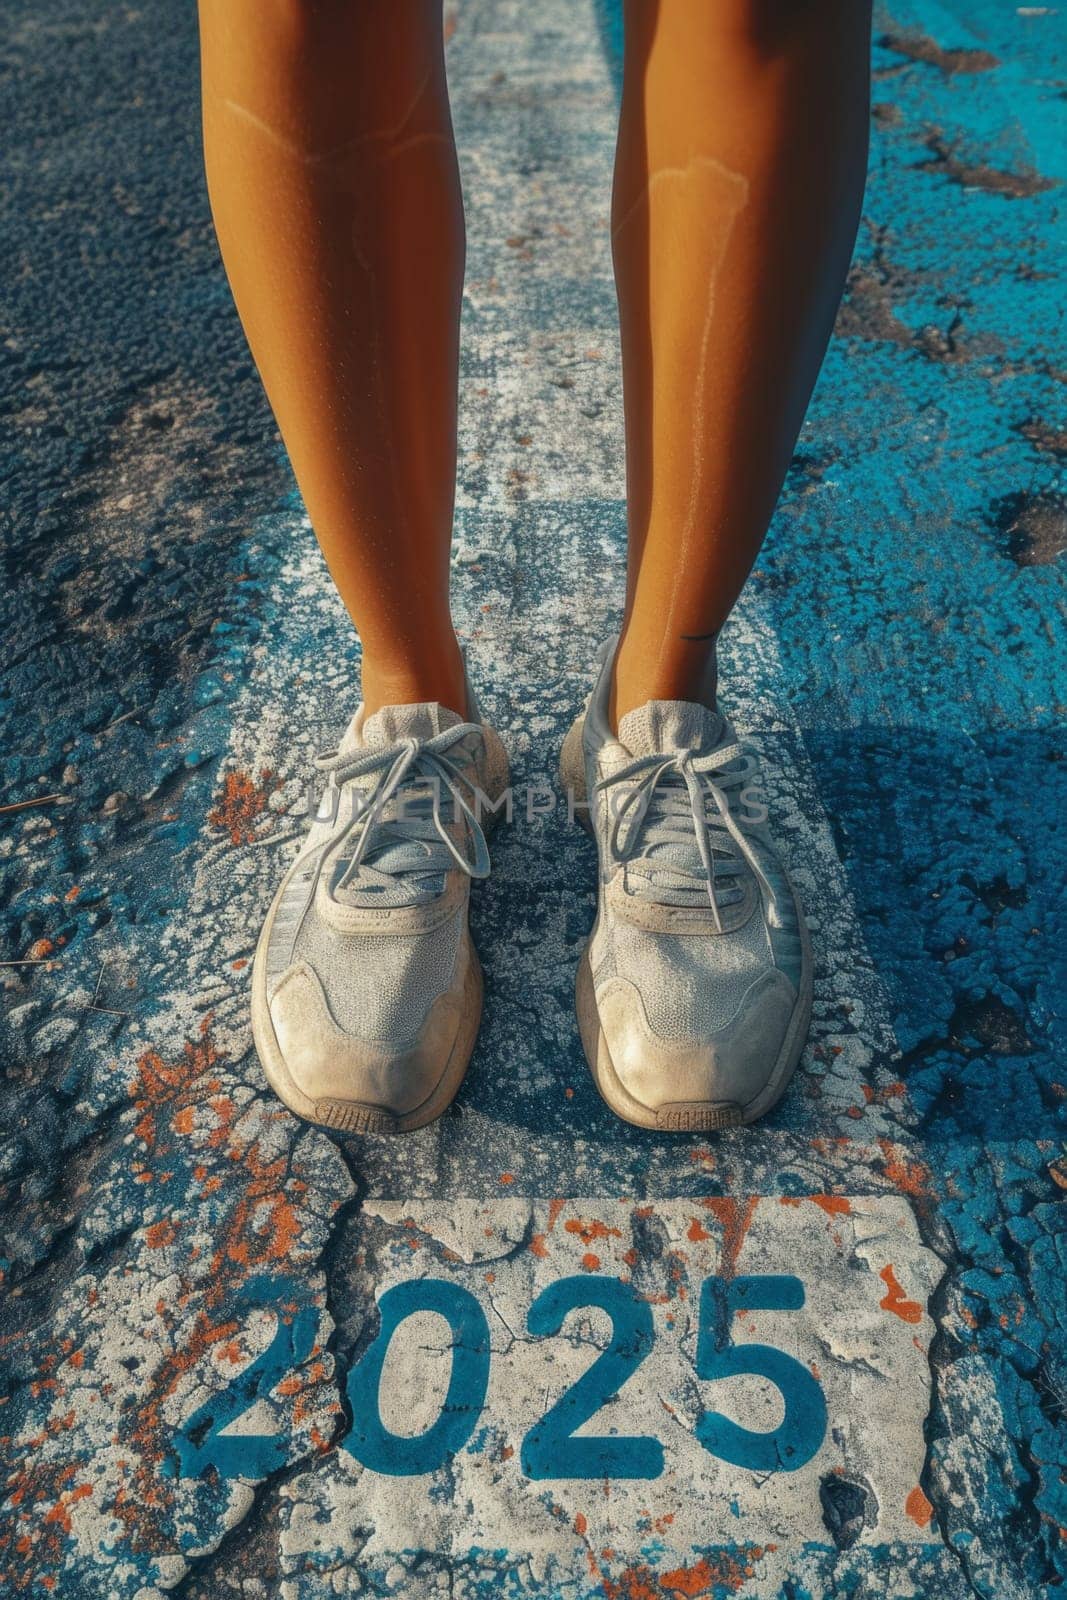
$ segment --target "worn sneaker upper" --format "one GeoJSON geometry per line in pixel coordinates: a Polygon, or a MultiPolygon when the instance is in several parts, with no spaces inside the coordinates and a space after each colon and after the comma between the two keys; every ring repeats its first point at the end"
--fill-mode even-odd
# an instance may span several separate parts
{"type": "Polygon", "coordinates": [[[466,721],[434,702],[386,707],[367,719],[361,706],[336,751],[318,759],[327,785],[303,846],[274,899],[257,951],[253,988],[253,1020],[257,1046],[271,1082],[287,1104],[305,1116],[338,1128],[392,1131],[418,1126],[443,1110],[461,1082],[481,1014],[481,975],[467,926],[470,882],[489,873],[482,802],[495,800],[507,785],[507,758],[495,733],[479,720],[466,721]]]}
{"type": "Polygon", "coordinates": [[[801,1050],[810,1008],[810,958],[798,903],[767,828],[758,764],[721,713],[687,702],[652,701],[622,718],[617,739],[609,728],[610,653],[584,715],[569,735],[563,758],[563,780],[585,788],[600,864],[598,916],[579,978],[579,1006],[584,1042],[599,1085],[614,1109],[629,1120],[664,1128],[715,1128],[754,1119],[780,1095],[801,1050]]]}

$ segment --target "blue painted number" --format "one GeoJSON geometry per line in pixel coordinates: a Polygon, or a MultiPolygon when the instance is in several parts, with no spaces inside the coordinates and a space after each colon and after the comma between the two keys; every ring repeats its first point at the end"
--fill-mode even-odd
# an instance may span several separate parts
{"type": "Polygon", "coordinates": [[[558,1334],[569,1311],[592,1305],[607,1311],[612,1321],[612,1338],[608,1346],[525,1437],[520,1451],[523,1473],[533,1479],[568,1478],[655,1478],[663,1472],[664,1458],[661,1442],[649,1436],[574,1437],[574,1432],[615,1395],[648,1354],[654,1339],[652,1315],[648,1304],[638,1298],[630,1285],[606,1276],[575,1275],[560,1280],[546,1288],[531,1305],[527,1320],[529,1331],[537,1337],[558,1334]]]}
{"type": "MultiPolygon", "coordinates": [[[[446,1279],[417,1279],[395,1285],[379,1297],[380,1331],[349,1375],[347,1389],[354,1420],[345,1445],[365,1467],[389,1475],[422,1475],[435,1471],[469,1441],[485,1402],[489,1379],[490,1335],[484,1311],[473,1293],[446,1279]],[[405,1319],[420,1311],[438,1313],[452,1333],[448,1391],[436,1422],[416,1437],[393,1434],[384,1426],[380,1408],[380,1381],[392,1338],[405,1319]]],[[[529,1308],[528,1329],[536,1337],[557,1335],[571,1311],[596,1306],[611,1316],[611,1342],[526,1435],[521,1446],[521,1467],[529,1478],[655,1478],[664,1470],[662,1443],[650,1436],[577,1436],[577,1431],[614,1397],[651,1350],[654,1336],[651,1308],[630,1285],[612,1277],[582,1274],[564,1278],[546,1288],[529,1308]]],[[[755,1432],[714,1411],[705,1412],[695,1426],[696,1437],[711,1454],[745,1470],[796,1471],[815,1456],[827,1431],[827,1407],[820,1385],[800,1361],[769,1345],[732,1342],[733,1317],[740,1311],[799,1310],[805,1303],[804,1285],[792,1274],[708,1278],[702,1285],[696,1359],[697,1377],[710,1382],[745,1374],[763,1377],[778,1388],[785,1408],[782,1423],[767,1432],[755,1432]]],[[[280,1319],[270,1346],[227,1389],[200,1408],[175,1440],[175,1462],[164,1464],[163,1472],[198,1478],[210,1467],[222,1478],[265,1476],[286,1461],[289,1436],[232,1435],[224,1431],[286,1374],[306,1361],[313,1347],[319,1316],[313,1307],[301,1307],[288,1324],[280,1319]]],[[[274,1287],[256,1279],[244,1288],[247,1297],[257,1296],[274,1287]]]]}
{"type": "MultiPolygon", "coordinates": [[[[315,1306],[300,1307],[287,1323],[280,1315],[271,1342],[231,1384],[200,1407],[174,1438],[174,1457],[165,1459],[160,1468],[162,1475],[199,1479],[209,1467],[222,1479],[263,1478],[285,1464],[291,1448],[291,1436],[286,1430],[274,1435],[227,1434],[224,1430],[235,1423],[257,1400],[267,1397],[280,1380],[306,1361],[313,1350],[320,1316],[315,1306]]],[[[238,1303],[262,1299],[289,1297],[290,1289],[258,1275],[246,1283],[237,1297],[238,1303]]]]}
{"type": "Polygon", "coordinates": [[[414,1476],[434,1471],[469,1440],[484,1403],[488,1384],[490,1335],[484,1312],[474,1295],[450,1281],[426,1278],[399,1283],[382,1294],[378,1302],[381,1320],[379,1332],[349,1376],[347,1390],[354,1420],[344,1445],[367,1468],[393,1476],[414,1476]],[[437,1420],[422,1434],[411,1437],[392,1434],[381,1421],[379,1388],[384,1362],[392,1337],[401,1323],[418,1311],[436,1312],[446,1320],[452,1333],[451,1369],[447,1395],[437,1420]]]}
{"type": "Polygon", "coordinates": [[[827,1424],[827,1409],[822,1389],[809,1370],[794,1358],[773,1347],[758,1343],[732,1344],[732,1319],[739,1310],[798,1310],[805,1304],[804,1284],[794,1275],[759,1275],[725,1279],[714,1275],[705,1280],[702,1288],[696,1366],[698,1377],[715,1381],[745,1373],[765,1377],[780,1390],[786,1411],[780,1426],[764,1433],[744,1428],[717,1412],[706,1412],[696,1425],[695,1434],[710,1453],[738,1467],[765,1472],[798,1470],[816,1454],[824,1438],[827,1424]]]}

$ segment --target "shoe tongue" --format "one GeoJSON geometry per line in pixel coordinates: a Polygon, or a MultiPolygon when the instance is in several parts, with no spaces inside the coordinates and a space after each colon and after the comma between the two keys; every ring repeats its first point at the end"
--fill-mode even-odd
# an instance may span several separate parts
{"type": "Polygon", "coordinates": [[[426,740],[462,722],[458,714],[435,701],[387,706],[364,720],[362,706],[357,712],[340,743],[340,752],[346,754],[362,749],[386,748],[408,738],[426,740]]]}
{"type": "Polygon", "coordinates": [[[652,700],[629,712],[620,720],[618,732],[619,740],[634,757],[668,753],[681,749],[700,750],[707,753],[721,743],[726,722],[721,714],[697,703],[681,701],[652,700]]]}

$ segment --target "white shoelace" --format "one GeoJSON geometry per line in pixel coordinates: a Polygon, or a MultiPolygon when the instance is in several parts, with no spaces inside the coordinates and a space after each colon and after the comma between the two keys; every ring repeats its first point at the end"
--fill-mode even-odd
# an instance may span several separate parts
{"type": "Polygon", "coordinates": [[[662,904],[692,905],[696,888],[708,895],[717,931],[723,932],[721,909],[737,897],[740,887],[736,882],[748,865],[763,892],[767,917],[774,924],[779,920],[776,896],[754,848],[731,810],[731,799],[740,794],[757,768],[754,758],[736,741],[701,756],[687,749],[638,757],[597,783],[598,793],[624,782],[633,786],[612,809],[614,818],[608,840],[612,859],[622,864],[634,861],[641,838],[647,848],[659,845],[691,847],[694,839],[703,872],[695,873],[674,859],[665,859],[661,864],[682,880],[678,885],[654,884],[647,875],[637,893],[662,904]],[[715,810],[710,819],[706,811],[709,798],[715,810]]]}
{"type": "Polygon", "coordinates": [[[440,880],[453,865],[475,879],[487,878],[490,868],[489,851],[480,821],[461,791],[461,785],[473,792],[475,784],[447,753],[471,734],[483,737],[479,725],[463,722],[427,739],[406,738],[384,748],[350,752],[332,751],[316,757],[316,767],[330,777],[327,791],[364,778],[375,778],[367,793],[358,795],[354,817],[328,843],[318,863],[317,878],[328,861],[348,859],[333,889],[335,893],[359,878],[359,891],[371,894],[383,892],[400,880],[414,880],[407,903],[417,903],[437,892],[430,880],[440,880]],[[458,847],[449,830],[454,818],[461,818],[471,855],[458,847]]]}

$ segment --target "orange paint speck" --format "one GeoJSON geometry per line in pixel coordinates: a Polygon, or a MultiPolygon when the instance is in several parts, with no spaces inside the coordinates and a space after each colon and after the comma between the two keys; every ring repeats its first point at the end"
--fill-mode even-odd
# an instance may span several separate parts
{"type": "Polygon", "coordinates": [[[234,846],[252,843],[256,837],[258,820],[265,811],[272,793],[279,785],[270,769],[262,769],[258,781],[249,774],[241,771],[232,771],[225,774],[222,791],[215,806],[208,812],[207,819],[211,826],[228,834],[234,846]]]}
{"type": "Polygon", "coordinates": [[[707,1594],[716,1578],[706,1558],[701,1560],[691,1567],[682,1567],[662,1574],[659,1581],[662,1588],[669,1592],[689,1597],[694,1597],[707,1594]]]}
{"type": "Polygon", "coordinates": [[[905,1510],[908,1516],[921,1528],[928,1528],[933,1516],[933,1508],[921,1487],[917,1486],[909,1494],[905,1503],[905,1510]]]}
{"type": "Polygon", "coordinates": [[[930,1170],[920,1161],[910,1160],[888,1138],[881,1138],[878,1142],[883,1155],[885,1175],[900,1192],[916,1197],[923,1197],[929,1194],[930,1170]]]}
{"type": "Polygon", "coordinates": [[[594,1252],[586,1252],[582,1258],[582,1263],[583,1267],[586,1271],[593,1272],[599,1270],[601,1264],[600,1259],[594,1252]]]}
{"type": "Polygon", "coordinates": [[[712,1237],[695,1216],[691,1221],[687,1234],[688,1239],[692,1242],[702,1242],[712,1237]]]}
{"type": "Polygon", "coordinates": [[[739,1255],[756,1209],[759,1197],[751,1196],[742,1201],[731,1197],[707,1197],[701,1203],[714,1215],[721,1225],[723,1235],[721,1272],[726,1277],[732,1277],[735,1271],[739,1255]]]}
{"type": "Polygon", "coordinates": [[[145,1237],[146,1243],[149,1248],[156,1249],[162,1248],[173,1242],[177,1235],[177,1230],[173,1222],[169,1219],[165,1219],[146,1228],[145,1237]]]}
{"type": "Polygon", "coordinates": [[[849,1199],[843,1196],[823,1194],[811,1196],[812,1201],[829,1215],[844,1215],[851,1214],[851,1207],[849,1199]]]}
{"type": "Polygon", "coordinates": [[[882,1270],[879,1276],[887,1287],[887,1293],[880,1303],[880,1308],[890,1312],[910,1324],[918,1323],[922,1316],[922,1308],[917,1302],[907,1299],[896,1278],[893,1266],[888,1263],[882,1270]]]}
{"type": "Polygon", "coordinates": [[[578,1235],[584,1244],[589,1244],[598,1239],[605,1239],[611,1237],[621,1237],[620,1230],[608,1227],[605,1223],[597,1219],[587,1220],[579,1218],[570,1218],[565,1224],[565,1231],[578,1235]]]}

